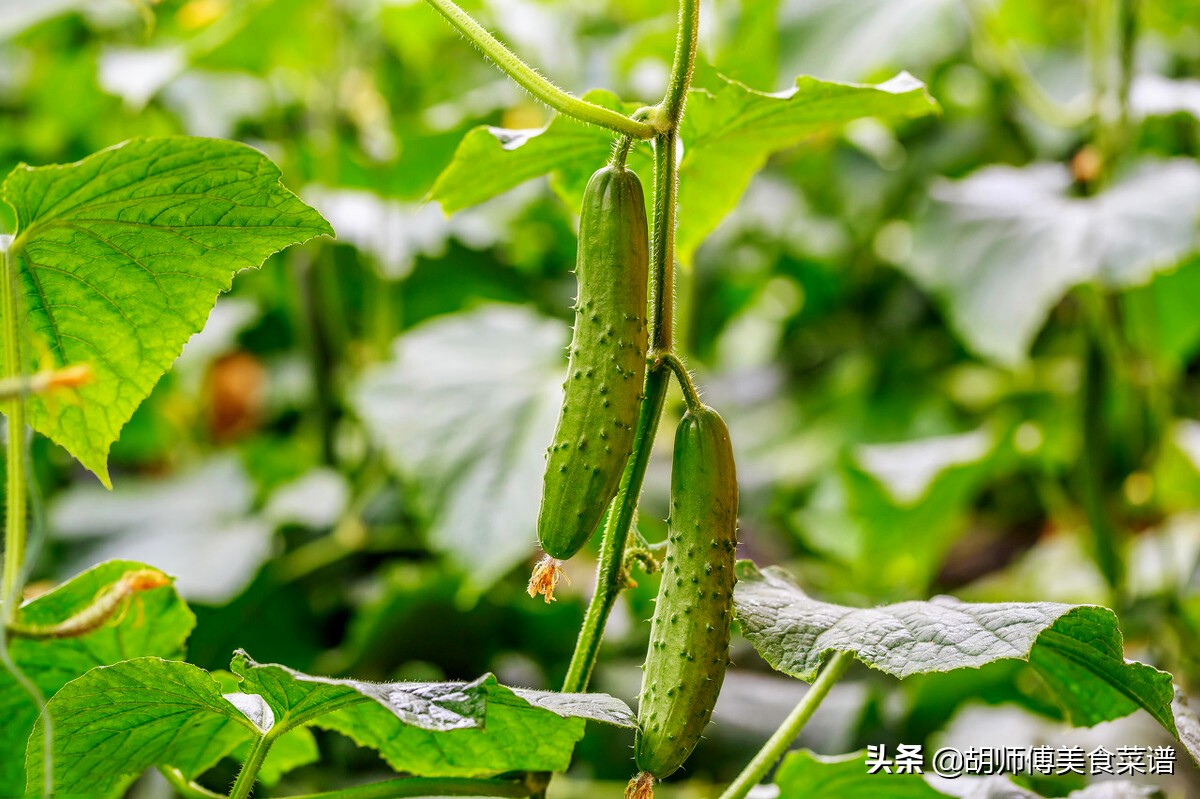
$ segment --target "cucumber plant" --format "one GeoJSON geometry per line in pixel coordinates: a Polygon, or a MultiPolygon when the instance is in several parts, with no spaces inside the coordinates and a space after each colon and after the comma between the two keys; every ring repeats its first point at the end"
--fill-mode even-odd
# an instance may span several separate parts
{"type": "MultiPolygon", "coordinates": [[[[673,61],[662,101],[641,108],[601,91],[573,97],[527,65],[450,0],[427,1],[513,80],[560,114],[544,131],[505,140],[491,128],[471,131],[432,192],[448,211],[488,198],[535,174],[557,171],[571,196],[572,170],[596,171],[581,193],[576,318],[560,415],[547,457],[537,534],[547,557],[529,585],[552,599],[559,565],[602,529],[597,580],[560,693],[505,687],[489,674],[469,682],[380,683],[317,677],[234,653],[228,674],[212,674],[182,660],[194,620],[166,574],[150,565],[118,560],[102,564],[24,603],[28,482],[26,426],[60,444],[107,484],[107,449],[241,268],[259,266],[272,252],[333,231],[323,218],[284,188],[271,161],[242,144],[179,137],[134,140],[71,165],[14,169],[2,189],[17,223],[0,270],[0,399],[8,422],[3,627],[0,637],[0,705],[10,710],[0,741],[0,793],[120,795],[140,773],[152,768],[187,799],[244,799],[278,773],[318,759],[312,727],[336,731],[373,750],[404,777],[306,795],[331,799],[449,795],[545,797],[551,773],[565,771],[587,720],[625,728],[635,742],[628,796],[647,799],[658,781],[679,772],[707,729],[725,677],[735,609],[744,634],[771,666],[813,686],[721,797],[743,799],[772,769],[854,659],[898,679],[1019,659],[1030,664],[1068,720],[1084,726],[1142,709],[1199,756],[1199,723],[1178,697],[1170,674],[1124,658],[1115,615],[1102,607],[1053,604],[912,602],[863,610],[818,602],[778,570],[736,563],[738,486],[730,433],[719,413],[703,404],[675,345],[675,271],[734,204],[769,154],[862,117],[905,118],[937,110],[921,84],[907,75],[874,87],[801,78],[792,92],[766,94],[703,70],[695,88],[699,1],[681,0],[673,61]],[[610,612],[635,562],[662,573],[636,718],[622,702],[587,690],[610,612]],[[649,547],[629,547],[643,482],[673,374],[687,407],[676,429],[665,559],[659,565],[649,547]],[[227,793],[217,794],[196,781],[224,757],[242,764],[227,793]],[[648,205],[636,171],[654,164],[648,205]]],[[[779,774],[782,796],[806,795],[823,770],[843,767],[793,754],[779,774]]]]}

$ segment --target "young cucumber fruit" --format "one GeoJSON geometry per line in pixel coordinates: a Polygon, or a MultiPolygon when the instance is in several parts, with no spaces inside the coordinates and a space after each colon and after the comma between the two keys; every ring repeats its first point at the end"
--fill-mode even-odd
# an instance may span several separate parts
{"type": "Polygon", "coordinates": [[[581,213],[576,271],[579,289],[564,397],[557,427],[548,455],[538,525],[538,537],[543,550],[553,558],[568,559],[584,545],[597,528],[616,493],[631,448],[646,367],[648,339],[647,331],[648,231],[643,191],[635,172],[611,164],[595,172],[586,188],[581,213]]]}
{"type": "Polygon", "coordinates": [[[671,482],[671,500],[667,548],[640,695],[636,761],[640,769],[661,780],[677,770],[695,748],[711,716],[728,664],[735,559],[738,492],[734,460],[727,427],[716,411],[706,406],[686,412],[676,433],[671,482]]]}

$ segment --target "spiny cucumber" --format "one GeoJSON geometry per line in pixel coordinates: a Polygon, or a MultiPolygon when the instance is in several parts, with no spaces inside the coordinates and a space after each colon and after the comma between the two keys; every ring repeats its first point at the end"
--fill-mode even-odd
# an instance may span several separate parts
{"type": "Polygon", "coordinates": [[[738,493],[734,458],[726,425],[716,410],[698,404],[686,412],[676,432],[671,483],[671,500],[667,548],[640,695],[636,761],[640,770],[661,780],[677,770],[693,751],[710,719],[728,664],[736,540],[738,493]]]}
{"type": "Polygon", "coordinates": [[[548,455],[538,525],[539,543],[549,556],[564,560],[574,555],[593,534],[617,491],[621,475],[632,448],[634,428],[645,374],[648,341],[647,332],[648,231],[643,191],[636,174],[622,166],[608,165],[595,172],[586,188],[581,213],[576,273],[579,289],[564,397],[557,427],[548,455]]]}

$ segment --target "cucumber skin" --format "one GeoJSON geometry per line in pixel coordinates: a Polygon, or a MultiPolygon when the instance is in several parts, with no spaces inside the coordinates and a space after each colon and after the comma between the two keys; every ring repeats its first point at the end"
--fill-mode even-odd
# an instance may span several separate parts
{"type": "Polygon", "coordinates": [[[538,522],[538,539],[546,554],[564,560],[574,555],[594,533],[618,490],[620,479],[631,450],[645,373],[648,343],[647,316],[649,254],[646,209],[641,183],[633,171],[608,165],[595,172],[586,188],[581,212],[577,272],[579,291],[564,397],[554,438],[549,450],[538,522]]]}
{"type": "Polygon", "coordinates": [[[641,689],[636,754],[637,767],[662,780],[677,770],[693,751],[709,721],[728,666],[735,561],[738,491],[734,458],[725,421],[707,405],[698,412],[688,411],[677,428],[671,482],[671,512],[668,521],[668,542],[641,689]]]}

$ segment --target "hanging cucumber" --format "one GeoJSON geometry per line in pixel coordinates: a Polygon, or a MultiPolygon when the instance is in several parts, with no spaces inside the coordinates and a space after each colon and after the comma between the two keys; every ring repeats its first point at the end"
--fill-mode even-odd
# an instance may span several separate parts
{"type": "Polygon", "coordinates": [[[593,175],[585,191],[581,214],[576,272],[579,289],[564,397],[556,431],[548,453],[538,525],[539,542],[547,555],[561,560],[572,557],[593,534],[617,491],[621,475],[632,448],[634,428],[645,373],[648,341],[647,332],[648,231],[643,189],[635,173],[620,165],[607,165],[593,175]]]}
{"type": "Polygon", "coordinates": [[[728,664],[734,573],[738,492],[734,460],[727,427],[717,411],[696,402],[684,415],[676,433],[671,482],[671,505],[666,553],[641,690],[636,755],[642,784],[665,778],[677,770],[694,750],[711,716],[728,664]]]}

